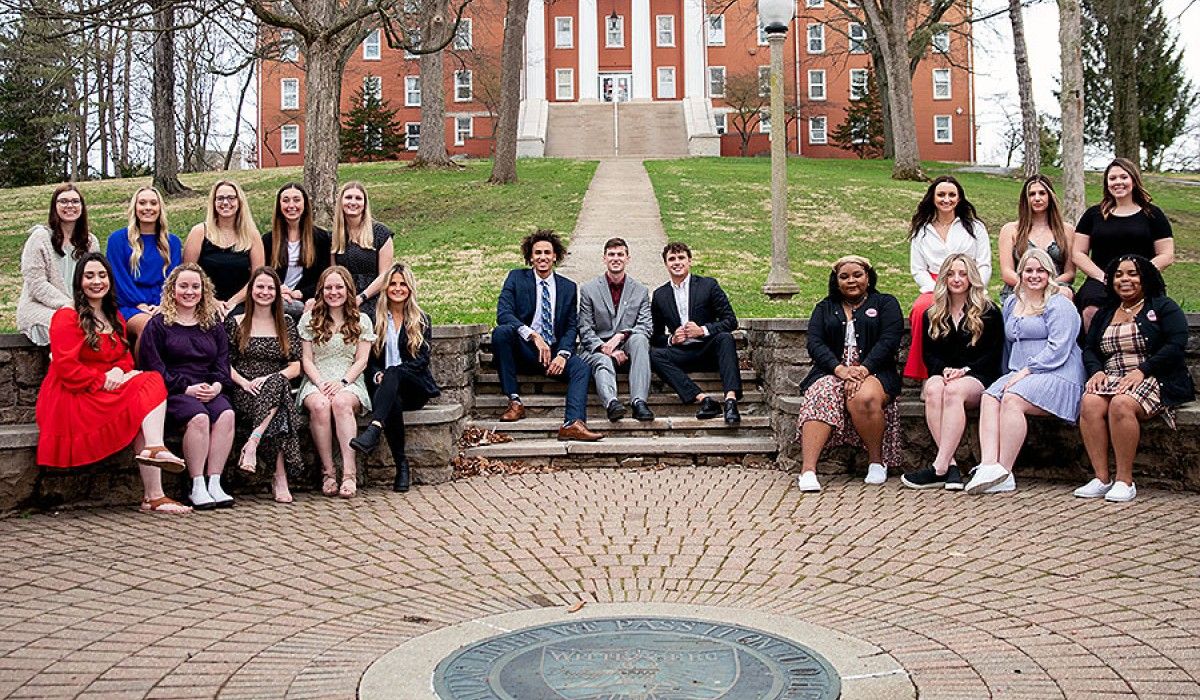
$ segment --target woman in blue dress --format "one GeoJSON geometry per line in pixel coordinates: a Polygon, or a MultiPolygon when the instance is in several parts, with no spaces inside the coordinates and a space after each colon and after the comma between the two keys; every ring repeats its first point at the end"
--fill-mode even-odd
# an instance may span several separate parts
{"type": "Polygon", "coordinates": [[[161,298],[163,283],[172,270],[182,261],[182,241],[169,232],[166,213],[160,193],[153,186],[143,186],[136,191],[130,200],[127,227],[113,232],[106,241],[106,255],[113,269],[113,281],[120,312],[126,320],[127,332],[131,338],[136,339],[152,315],[157,312],[161,298]]]}

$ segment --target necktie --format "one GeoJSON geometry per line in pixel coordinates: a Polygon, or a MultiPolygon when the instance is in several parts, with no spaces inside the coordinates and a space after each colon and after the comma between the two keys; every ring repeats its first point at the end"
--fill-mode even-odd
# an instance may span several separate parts
{"type": "Polygon", "coordinates": [[[548,282],[542,279],[541,283],[540,324],[543,338],[548,345],[553,345],[554,341],[553,323],[551,313],[551,305],[548,282]]]}

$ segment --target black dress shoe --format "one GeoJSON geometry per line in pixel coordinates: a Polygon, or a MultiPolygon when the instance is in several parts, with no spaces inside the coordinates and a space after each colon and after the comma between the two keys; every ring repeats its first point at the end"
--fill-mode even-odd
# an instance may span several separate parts
{"type": "Polygon", "coordinates": [[[350,446],[357,452],[364,455],[368,455],[378,447],[381,435],[381,428],[373,423],[372,423],[358,436],[349,441],[350,446]]]}
{"type": "Polygon", "coordinates": [[[646,422],[653,421],[655,417],[653,412],[649,408],[646,402],[641,400],[637,400],[632,403],[632,416],[635,420],[646,422]]]}
{"type": "Polygon", "coordinates": [[[741,417],[737,405],[737,399],[726,399],[724,403],[724,421],[726,424],[733,425],[740,423],[741,417]]]}
{"type": "Polygon", "coordinates": [[[721,414],[722,410],[720,404],[710,397],[705,397],[701,403],[696,415],[697,419],[711,419],[721,414]]]}
{"type": "Polygon", "coordinates": [[[624,417],[626,413],[626,408],[621,404],[619,400],[615,399],[610,402],[606,408],[607,418],[611,421],[617,421],[624,417]]]}
{"type": "Polygon", "coordinates": [[[394,492],[406,492],[410,490],[411,474],[410,466],[406,457],[400,460],[396,465],[396,470],[393,488],[394,492]]]}

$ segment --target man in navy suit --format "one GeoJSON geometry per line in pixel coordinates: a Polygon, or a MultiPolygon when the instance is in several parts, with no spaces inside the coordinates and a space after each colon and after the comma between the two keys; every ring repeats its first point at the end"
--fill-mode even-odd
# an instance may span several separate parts
{"type": "Polygon", "coordinates": [[[498,301],[497,326],[492,333],[492,350],[502,389],[509,399],[509,408],[501,417],[501,421],[515,421],[524,417],[525,409],[518,391],[517,372],[540,373],[567,383],[567,390],[564,425],[558,430],[558,440],[602,440],[603,434],[589,430],[586,423],[586,404],[590,373],[588,365],[574,354],[577,336],[577,288],[574,282],[554,272],[554,267],[565,256],[565,248],[557,235],[550,230],[540,229],[524,238],[521,245],[523,256],[530,267],[511,271],[505,281],[498,301]]]}

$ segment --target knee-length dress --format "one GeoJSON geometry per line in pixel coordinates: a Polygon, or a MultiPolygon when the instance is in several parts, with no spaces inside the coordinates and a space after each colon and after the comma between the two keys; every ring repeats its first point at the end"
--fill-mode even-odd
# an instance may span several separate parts
{"type": "Polygon", "coordinates": [[[1123,323],[1112,323],[1103,332],[1100,349],[1106,357],[1104,372],[1106,376],[1104,384],[1097,390],[1087,392],[1102,396],[1128,395],[1136,400],[1149,417],[1161,413],[1169,426],[1175,430],[1175,407],[1164,407],[1162,403],[1160,382],[1155,376],[1148,376],[1140,383],[1125,390],[1118,389],[1118,384],[1125,375],[1140,367],[1148,355],[1145,338],[1134,321],[1123,323]]]}
{"type": "Polygon", "coordinates": [[[88,346],[75,308],[67,307],[56,312],[51,320],[49,336],[52,358],[38,396],[35,416],[39,430],[37,463],[49,467],[72,467],[94,463],[124,448],[135,438],[145,417],[166,399],[167,393],[161,376],[154,372],[142,372],[112,391],[104,390],[105,374],[115,366],[126,372],[134,369],[133,357],[124,341],[124,322],[118,319],[120,332],[100,335],[97,350],[88,346]]]}
{"type": "MultiPolygon", "coordinates": [[[[314,336],[311,327],[312,313],[308,312],[301,317],[298,332],[301,339],[312,342],[313,361],[323,379],[337,382],[343,377],[354,361],[358,343],[345,344],[342,332],[336,332],[324,343],[313,342],[314,336]]],[[[364,372],[344,388],[356,396],[360,403],[360,415],[370,411],[372,404],[365,385],[364,372]]],[[[372,324],[365,314],[360,313],[359,320],[361,331],[358,342],[374,342],[377,337],[372,324]]],[[[297,406],[301,406],[307,396],[320,390],[305,375],[297,395],[297,406]]]]}
{"type": "Polygon", "coordinates": [[[289,364],[300,360],[300,340],[295,324],[290,317],[284,317],[289,348],[285,356],[279,338],[274,336],[252,336],[248,339],[245,351],[240,350],[240,324],[230,315],[225,324],[230,343],[230,363],[232,368],[247,380],[267,376],[256,396],[234,385],[230,391],[239,424],[249,432],[261,424],[273,409],[275,414],[260,439],[260,446],[270,456],[282,451],[286,473],[291,478],[300,478],[303,461],[300,448],[296,405],[291,392],[291,383],[280,373],[289,364]]]}
{"type": "Polygon", "coordinates": [[[232,386],[229,370],[228,341],[224,327],[218,322],[206,329],[199,325],[165,324],[163,314],[154,315],[144,328],[139,347],[138,367],[160,373],[168,391],[167,412],[170,423],[176,426],[183,426],[192,418],[204,412],[214,422],[222,412],[233,410],[227,395],[221,393],[207,403],[185,393],[189,385],[220,382],[225,392],[232,386]]]}
{"type": "Polygon", "coordinates": [[[1017,301],[1015,294],[1004,302],[1003,312],[1005,323],[1006,351],[1008,356],[1007,371],[986,389],[987,394],[999,400],[1005,395],[1004,385],[1018,372],[1027,367],[1031,373],[1006,390],[1023,398],[1033,405],[1070,423],[1077,423],[1085,380],[1081,350],[1076,342],[1081,322],[1075,307],[1061,295],[1055,294],[1050,297],[1042,314],[1033,316],[1020,316],[1014,313],[1017,301]]]}

